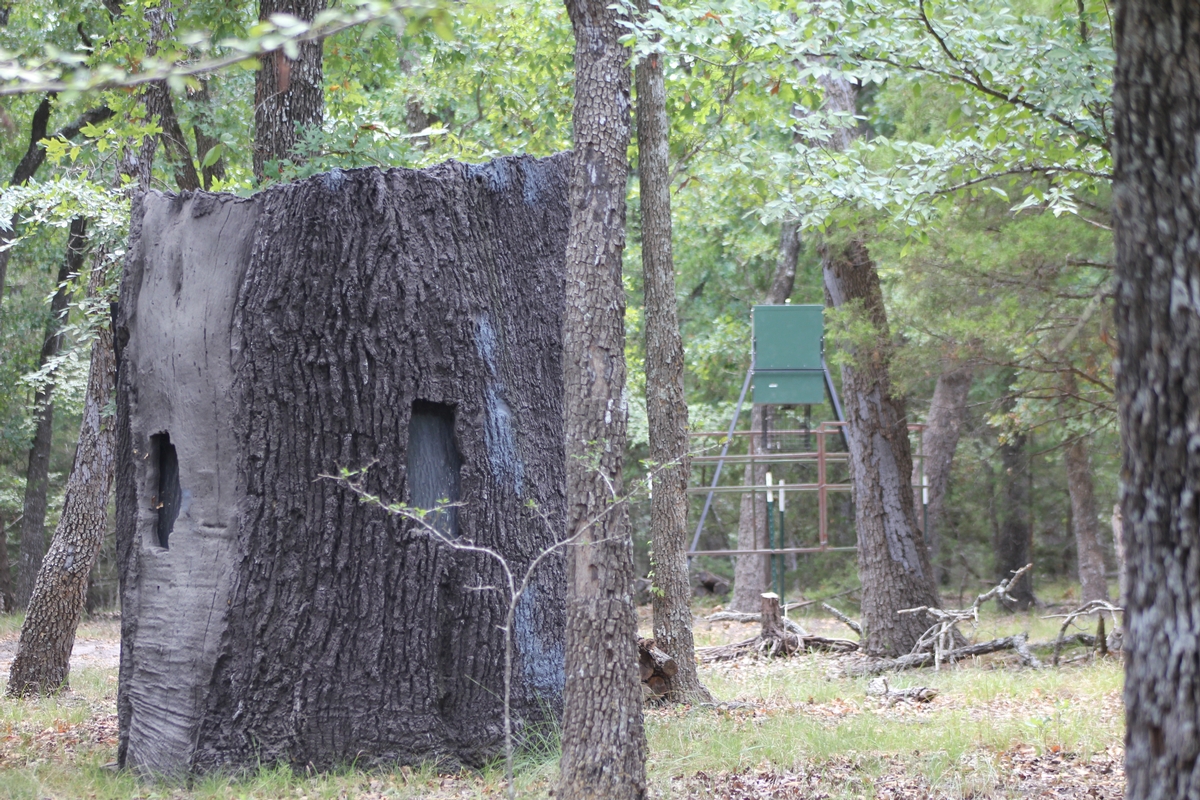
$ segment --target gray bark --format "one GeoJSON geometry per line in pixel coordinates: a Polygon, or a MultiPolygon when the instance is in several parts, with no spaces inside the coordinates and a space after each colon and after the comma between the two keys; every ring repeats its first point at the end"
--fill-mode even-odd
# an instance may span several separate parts
{"type": "Polygon", "coordinates": [[[857,308],[875,330],[874,343],[850,352],[852,360],[842,368],[842,394],[846,417],[857,536],[864,648],[868,654],[893,657],[909,653],[930,622],[921,614],[897,615],[898,610],[917,606],[940,607],[928,551],[917,523],[911,487],[912,460],[906,418],[900,401],[892,394],[889,372],[891,341],[878,273],[862,241],[852,239],[846,246],[835,249],[822,245],[823,273],[828,306],[857,308]]]}
{"type": "MultiPolygon", "coordinates": [[[[935,582],[940,585],[944,571],[939,564],[941,538],[938,533],[938,526],[951,476],[954,457],[967,411],[967,401],[973,378],[973,365],[969,363],[951,365],[938,376],[922,440],[927,501],[923,515],[920,510],[924,499],[920,487],[914,491],[918,519],[923,522],[923,531],[935,574],[935,582]]],[[[912,482],[915,488],[920,486],[920,473],[915,463],[912,482]]]]}
{"type": "Polygon", "coordinates": [[[632,599],[633,557],[626,505],[621,501],[621,468],[626,439],[624,332],[625,299],[622,280],[630,103],[629,51],[617,41],[625,33],[618,10],[605,0],[566,0],[575,38],[574,160],[571,183],[571,220],[567,248],[567,288],[564,360],[567,457],[567,536],[578,538],[568,559],[566,674],[558,797],[568,800],[629,800],[646,797],[645,753],[635,615],[632,599]]]}
{"type": "MultiPolygon", "coordinates": [[[[506,595],[500,565],[482,553],[458,550],[323,476],[365,467],[364,489],[386,500],[423,508],[444,497],[464,503],[434,523],[448,536],[496,549],[517,574],[560,537],[565,518],[562,383],[563,258],[567,234],[567,157],[503,159],[486,165],[447,164],[428,170],[338,170],[245,199],[199,193],[172,197],[151,193],[136,207],[118,317],[117,531],[122,587],[122,663],[118,704],[121,763],[146,773],[205,772],[279,762],[323,768],[397,762],[479,766],[502,748],[506,595]]],[[[562,562],[544,561],[515,613],[513,710],[518,738],[551,721],[561,704],[564,624],[562,562]]]]}
{"type": "Polygon", "coordinates": [[[1123,447],[1121,493],[1129,576],[1129,603],[1126,613],[1126,797],[1131,798],[1190,798],[1200,795],[1200,741],[1200,670],[1196,670],[1200,598],[1200,449],[1196,443],[1200,406],[1200,263],[1195,232],[1200,228],[1200,155],[1195,144],[1200,136],[1200,5],[1186,0],[1126,0],[1114,6],[1116,65],[1114,79],[1114,218],[1116,250],[1115,312],[1119,350],[1117,384],[1123,447]]]}
{"type": "MultiPolygon", "coordinates": [[[[21,532],[21,544],[16,597],[18,607],[25,608],[32,593],[46,548],[44,527],[47,508],[48,476],[53,424],[53,402],[54,382],[50,381],[37,390],[34,401],[35,433],[28,457],[21,532]]],[[[68,236],[67,253],[57,275],[56,290],[51,302],[50,314],[39,359],[39,369],[57,356],[62,346],[62,331],[68,311],[70,277],[80,272],[86,248],[86,218],[75,218],[71,223],[68,236]]]]}
{"type": "MultiPolygon", "coordinates": [[[[660,56],[654,55],[639,62],[636,68],[637,94],[637,126],[646,334],[646,392],[650,456],[655,465],[651,503],[651,549],[655,591],[652,596],[654,639],[658,647],[673,658],[678,670],[667,678],[666,695],[673,700],[711,701],[711,697],[699,680],[695,662],[686,533],[688,502],[686,491],[690,470],[688,451],[688,414],[684,383],[685,362],[676,304],[670,196],[671,182],[665,83],[660,56]]],[[[649,12],[650,0],[640,0],[639,9],[642,14],[649,12]]]]}
{"type": "Polygon", "coordinates": [[[1086,439],[1081,437],[1072,440],[1063,451],[1072,511],[1072,525],[1077,547],[1078,571],[1081,587],[1081,601],[1085,603],[1095,600],[1109,601],[1103,549],[1100,541],[1098,512],[1096,506],[1089,454],[1086,439]]]}

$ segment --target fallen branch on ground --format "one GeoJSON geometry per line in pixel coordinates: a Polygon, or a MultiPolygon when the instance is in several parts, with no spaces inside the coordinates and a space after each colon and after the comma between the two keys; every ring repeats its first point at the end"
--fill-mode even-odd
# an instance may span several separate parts
{"type": "MultiPolygon", "coordinates": [[[[1022,633],[1017,635],[953,649],[942,653],[941,661],[951,663],[962,659],[1007,650],[1014,650],[1021,658],[1022,662],[1030,666],[1041,666],[1040,662],[1029,652],[1026,634],[1022,633]]],[[[920,652],[893,659],[882,660],[851,666],[847,673],[854,675],[875,675],[887,672],[928,666],[935,663],[935,654],[931,652],[920,652]]]]}
{"type": "MultiPolygon", "coordinates": [[[[913,647],[911,655],[922,655],[932,649],[932,658],[935,669],[940,669],[941,662],[953,651],[954,646],[967,640],[957,628],[958,624],[965,621],[978,622],[979,610],[983,603],[997,596],[1016,603],[1006,592],[1024,573],[1032,568],[1032,563],[1023,567],[985,593],[978,595],[970,607],[965,609],[946,609],[924,606],[900,610],[899,615],[924,613],[937,621],[921,636],[913,647]]],[[[1030,663],[1040,667],[1041,663],[1034,659],[1030,663]]]]}
{"type": "Polygon", "coordinates": [[[857,634],[861,636],[862,632],[861,625],[830,604],[822,602],[821,607],[829,613],[852,629],[857,634]]]}
{"type": "Polygon", "coordinates": [[[930,687],[910,687],[902,689],[892,689],[885,677],[877,677],[869,682],[866,691],[867,696],[876,697],[886,702],[890,706],[894,705],[899,702],[907,700],[924,703],[932,701],[939,693],[938,689],[930,687]]]}
{"type": "MultiPolygon", "coordinates": [[[[1107,612],[1111,614],[1114,622],[1114,626],[1118,626],[1116,614],[1125,610],[1121,607],[1115,606],[1104,600],[1094,600],[1065,615],[1048,615],[1041,618],[1046,619],[1063,618],[1064,620],[1055,643],[1054,652],[1052,662],[1054,666],[1058,666],[1060,653],[1062,644],[1067,641],[1065,637],[1067,629],[1079,617],[1099,612],[1101,614],[1107,612]]],[[[1100,633],[1099,637],[1092,637],[1094,645],[1102,641],[1106,650],[1107,642],[1103,640],[1103,626],[1101,620],[1100,633]]]]}
{"type": "MultiPolygon", "coordinates": [[[[705,618],[712,622],[726,621],[746,623],[751,622],[762,623],[762,614],[742,612],[717,612],[705,618]]],[[[804,628],[797,623],[785,617],[781,620],[784,628],[797,636],[806,637],[810,635],[804,628]]]]}

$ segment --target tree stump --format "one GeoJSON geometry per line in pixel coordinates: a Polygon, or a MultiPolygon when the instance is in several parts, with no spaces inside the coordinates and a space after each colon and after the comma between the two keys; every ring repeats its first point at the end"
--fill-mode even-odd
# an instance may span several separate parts
{"type": "MultiPolygon", "coordinates": [[[[425,519],[445,537],[492,547],[520,575],[565,529],[562,356],[568,157],[547,159],[509,158],[476,167],[452,162],[426,170],[338,170],[242,199],[205,193],[147,194],[136,206],[115,331],[119,350],[117,521],[123,616],[119,705],[120,763],[153,773],[236,769],[274,762],[317,766],[408,762],[480,765],[502,746],[504,624],[509,598],[499,564],[484,554],[454,549],[415,521],[392,514],[327,476],[360,469],[363,489],[387,502],[437,510],[425,519]]],[[[564,583],[561,557],[544,562],[516,611],[513,710],[516,730],[560,713],[563,676],[564,583]]]]}

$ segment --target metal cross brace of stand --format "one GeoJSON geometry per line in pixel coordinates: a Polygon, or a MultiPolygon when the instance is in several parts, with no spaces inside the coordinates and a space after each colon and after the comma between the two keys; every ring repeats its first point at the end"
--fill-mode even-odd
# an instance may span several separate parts
{"type": "MultiPolygon", "coordinates": [[[[689,550],[689,555],[697,550],[707,517],[712,506],[713,498],[719,484],[721,474],[740,416],[741,411],[755,371],[755,360],[752,352],[750,365],[746,374],[730,425],[726,434],[701,514],[689,550]]],[[[837,419],[840,423],[845,420],[839,396],[836,389],[828,365],[822,356],[821,362],[826,388],[837,419]]],[[[843,427],[839,431],[845,443],[846,434],[843,427]]]]}

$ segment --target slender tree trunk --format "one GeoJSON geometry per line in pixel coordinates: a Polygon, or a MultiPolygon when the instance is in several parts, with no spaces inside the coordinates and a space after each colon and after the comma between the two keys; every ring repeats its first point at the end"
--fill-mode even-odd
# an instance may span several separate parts
{"type": "MultiPolygon", "coordinates": [[[[940,539],[937,529],[950,479],[954,457],[967,411],[967,400],[973,378],[973,365],[967,363],[952,365],[938,376],[923,437],[925,491],[927,501],[923,516],[920,507],[925,500],[919,487],[914,490],[918,520],[923,522],[923,532],[935,574],[935,583],[941,585],[944,571],[939,564],[940,539]]],[[[914,463],[912,484],[917,488],[920,484],[920,472],[914,463]]]]}
{"type": "MultiPolygon", "coordinates": [[[[90,370],[82,422],[73,466],[67,485],[63,513],[36,582],[21,631],[17,653],[11,665],[7,691],[8,696],[51,693],[67,686],[71,652],[86,598],[89,576],[96,561],[107,526],[108,500],[114,473],[114,440],[112,420],[103,415],[114,393],[115,363],[111,330],[108,325],[100,326],[92,347],[90,370]]],[[[88,295],[97,296],[104,285],[107,260],[102,252],[94,257],[88,295]]]]}
{"type": "Polygon", "coordinates": [[[1195,445],[1200,414],[1200,288],[1200,267],[1195,238],[1200,226],[1200,155],[1195,144],[1200,137],[1200,5],[1186,0],[1125,0],[1115,5],[1114,149],[1114,219],[1117,262],[1115,295],[1119,353],[1117,380],[1123,447],[1121,492],[1129,575],[1129,605],[1126,612],[1126,798],[1191,798],[1200,795],[1200,740],[1196,728],[1200,712],[1200,670],[1196,670],[1200,581],[1196,557],[1200,549],[1200,449],[1195,445]]]}
{"type": "MultiPolygon", "coordinates": [[[[749,554],[736,556],[734,564],[734,588],[731,606],[732,610],[755,614],[761,609],[762,601],[761,595],[766,591],[769,583],[769,556],[749,554]]],[[[765,549],[768,545],[766,527],[767,508],[765,495],[761,493],[746,493],[741,495],[737,534],[737,550],[765,549]]],[[[766,444],[762,439],[761,432],[769,415],[769,408],[762,405],[753,405],[751,411],[751,432],[747,452],[757,456],[766,454],[766,444]]],[[[743,470],[743,485],[764,485],[766,470],[765,465],[747,464],[743,470]]]]}
{"type": "MultiPolygon", "coordinates": [[[[1003,503],[999,510],[1000,520],[994,545],[995,561],[995,576],[997,580],[1010,578],[1014,572],[1032,562],[1032,541],[1031,500],[1026,437],[1021,433],[1000,446],[1002,467],[1003,503]]],[[[1016,600],[1016,608],[1024,611],[1034,603],[1031,575],[1027,571],[1007,593],[1016,600]]]]}
{"type": "Polygon", "coordinates": [[[567,451],[567,536],[579,537],[569,556],[561,770],[557,796],[566,800],[600,799],[623,800],[645,797],[644,741],[634,608],[632,602],[633,558],[626,506],[618,500],[626,430],[624,335],[625,302],[622,279],[630,101],[629,51],[617,41],[624,33],[619,12],[605,0],[566,0],[575,35],[574,161],[570,195],[571,218],[566,257],[567,287],[564,338],[565,416],[567,451]]]}
{"type": "Polygon", "coordinates": [[[1128,587],[1127,564],[1124,534],[1124,526],[1120,503],[1114,505],[1111,520],[1115,555],[1119,579],[1119,592],[1118,605],[1122,608],[1126,608],[1128,601],[1128,587]]]}
{"type": "MultiPolygon", "coordinates": [[[[769,556],[763,555],[737,556],[735,562],[734,595],[730,605],[734,610],[757,613],[762,606],[761,594],[766,590],[770,580],[769,556]]],[[[801,246],[799,228],[795,223],[784,222],[781,227],[779,254],[771,286],[762,303],[771,305],[784,303],[793,293],[797,262],[801,246]]],[[[755,493],[742,494],[739,514],[737,546],[739,550],[764,549],[768,547],[766,520],[766,500],[764,495],[755,493]]],[[[758,434],[766,421],[769,427],[771,411],[759,404],[751,408],[751,430],[755,432],[747,451],[759,455],[766,454],[766,444],[758,434]]],[[[744,471],[743,484],[763,485],[765,481],[766,467],[747,464],[744,471]]]]}
{"type": "Polygon", "coordinates": [[[1081,437],[1071,441],[1063,451],[1072,510],[1072,520],[1078,555],[1078,572],[1082,593],[1082,601],[1109,600],[1104,556],[1099,533],[1100,524],[1094,496],[1094,490],[1087,441],[1081,437]]]}
{"type": "MultiPolygon", "coordinates": [[[[677,700],[712,700],[696,674],[686,536],[688,501],[686,491],[690,470],[688,451],[688,413],[684,383],[684,354],[676,306],[670,197],[669,133],[664,76],[660,57],[656,54],[639,62],[636,68],[637,94],[637,122],[646,333],[646,392],[650,455],[656,469],[651,506],[651,541],[654,588],[652,599],[654,640],[659,648],[674,658],[679,671],[668,679],[667,697],[677,700]]],[[[650,0],[639,0],[639,12],[647,14],[651,6],[650,0]]]]}
{"type": "Polygon", "coordinates": [[[0,517],[0,612],[8,613],[12,611],[15,605],[11,567],[9,562],[8,553],[7,525],[2,515],[0,517]]]}
{"type": "Polygon", "coordinates": [[[872,655],[895,656],[908,654],[930,623],[920,614],[897,615],[896,611],[913,606],[940,606],[927,549],[916,520],[911,484],[912,459],[905,413],[899,400],[893,396],[889,376],[890,334],[877,270],[861,240],[853,240],[835,251],[826,245],[821,248],[827,304],[836,308],[857,307],[876,331],[873,345],[852,351],[852,361],[842,368],[842,391],[854,498],[865,649],[872,655]]]}
{"type": "MultiPolygon", "coordinates": [[[[253,154],[253,170],[258,181],[278,176],[264,173],[266,162],[287,159],[298,160],[293,151],[299,139],[297,127],[319,127],[323,121],[324,100],[323,57],[323,40],[300,43],[298,58],[294,61],[278,50],[262,56],[256,80],[255,101],[255,138],[253,154]]],[[[260,0],[260,19],[267,19],[271,14],[286,13],[308,22],[327,7],[327,0],[260,0]]]]}
{"type": "MultiPolygon", "coordinates": [[[[10,183],[13,187],[25,184],[32,178],[45,159],[46,151],[40,144],[47,136],[49,118],[52,110],[52,100],[47,96],[36,108],[31,121],[30,140],[25,153],[15,169],[10,183]]],[[[107,107],[101,107],[86,112],[71,123],[55,132],[54,136],[71,140],[78,136],[84,126],[104,121],[113,115],[107,107]]],[[[12,250],[8,245],[15,239],[17,219],[14,215],[7,228],[0,228],[0,299],[5,292],[7,269],[12,250]]]]}
{"type": "MultiPolygon", "coordinates": [[[[19,566],[16,603],[23,608],[28,604],[45,552],[45,534],[44,529],[47,506],[48,478],[53,422],[53,398],[54,384],[51,380],[36,392],[34,406],[37,418],[33,442],[29,452],[21,534],[21,558],[19,566]]],[[[71,221],[66,255],[57,276],[56,290],[51,302],[50,315],[39,360],[39,368],[58,355],[62,342],[62,331],[68,309],[70,276],[80,271],[86,247],[86,219],[79,217],[71,221]]]]}
{"type": "MultiPolygon", "coordinates": [[[[201,164],[211,149],[220,144],[220,140],[207,133],[212,123],[211,114],[212,101],[207,82],[203,82],[200,89],[191,96],[191,102],[197,110],[193,124],[197,159],[201,164]]],[[[223,156],[208,166],[201,166],[201,182],[205,191],[210,189],[213,179],[225,180],[225,164],[223,156]]]]}

